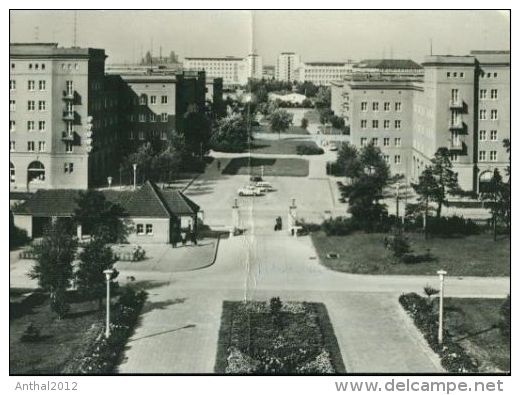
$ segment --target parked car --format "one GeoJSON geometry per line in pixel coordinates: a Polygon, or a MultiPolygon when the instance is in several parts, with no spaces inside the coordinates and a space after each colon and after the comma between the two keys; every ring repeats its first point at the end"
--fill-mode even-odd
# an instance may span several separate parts
{"type": "Polygon", "coordinates": [[[261,182],[256,182],[255,186],[260,189],[261,192],[269,192],[274,190],[274,189],[270,183],[265,181],[259,181],[261,182]]]}
{"type": "Polygon", "coordinates": [[[332,151],[338,151],[338,145],[333,143],[332,145],[331,143],[329,150],[332,151]]]}
{"type": "Polygon", "coordinates": [[[251,182],[259,182],[263,181],[262,177],[260,176],[251,176],[250,179],[251,182]]]}
{"type": "Polygon", "coordinates": [[[238,195],[241,196],[260,196],[262,193],[260,189],[253,185],[248,185],[238,190],[238,195]]]}

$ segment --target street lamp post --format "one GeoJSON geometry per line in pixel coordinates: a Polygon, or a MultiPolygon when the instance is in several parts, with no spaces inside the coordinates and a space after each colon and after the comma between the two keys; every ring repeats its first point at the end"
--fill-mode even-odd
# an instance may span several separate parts
{"type": "Polygon", "coordinates": [[[396,184],[396,212],[397,226],[400,231],[400,224],[399,211],[399,207],[400,189],[400,184],[398,181],[396,184]]]}
{"type": "Polygon", "coordinates": [[[110,176],[107,177],[108,187],[110,188],[112,184],[113,178],[110,176]]]}
{"type": "Polygon", "coordinates": [[[112,275],[115,271],[111,269],[107,269],[102,272],[105,274],[106,280],[106,322],[105,337],[109,339],[110,333],[110,282],[112,275]]]}
{"type": "Polygon", "coordinates": [[[133,165],[133,188],[135,191],[136,187],[136,175],[137,165],[135,162],[133,165]]]}
{"type": "Polygon", "coordinates": [[[443,302],[444,296],[444,276],[448,273],[444,270],[440,270],[436,272],[439,276],[440,283],[439,302],[439,314],[438,337],[438,343],[441,344],[443,343],[443,308],[444,300],[443,302]]]}

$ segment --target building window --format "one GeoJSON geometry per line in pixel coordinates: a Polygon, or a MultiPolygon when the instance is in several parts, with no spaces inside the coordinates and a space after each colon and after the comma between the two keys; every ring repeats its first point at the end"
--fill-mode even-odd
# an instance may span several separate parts
{"type": "Polygon", "coordinates": [[[27,151],[30,152],[34,152],[35,148],[35,144],[34,141],[28,141],[27,144],[27,151]]]}
{"type": "Polygon", "coordinates": [[[460,74],[460,78],[464,78],[465,76],[464,72],[461,72],[460,74]]]}
{"type": "Polygon", "coordinates": [[[361,127],[362,129],[366,129],[367,127],[367,120],[361,120],[361,127]]]}
{"type": "Polygon", "coordinates": [[[144,233],[144,225],[142,224],[137,224],[136,227],[136,233],[139,235],[143,235],[144,233]]]}
{"type": "Polygon", "coordinates": [[[491,89],[491,99],[497,100],[496,99],[498,98],[498,90],[496,89],[491,89]]]}
{"type": "Polygon", "coordinates": [[[27,130],[30,132],[34,131],[35,125],[34,121],[27,121],[27,130]]]}
{"type": "Polygon", "coordinates": [[[378,127],[378,120],[372,120],[372,128],[377,129],[378,127]]]}
{"type": "Polygon", "coordinates": [[[35,101],[31,101],[33,100],[29,101],[28,102],[28,106],[27,104],[28,111],[34,111],[35,109],[35,101]]]}
{"type": "Polygon", "coordinates": [[[146,122],[146,114],[142,113],[140,113],[139,116],[139,122],[146,122]]]}
{"type": "Polygon", "coordinates": [[[498,118],[498,110],[494,109],[492,110],[491,111],[491,120],[497,120],[498,118]]]}
{"type": "Polygon", "coordinates": [[[497,130],[491,130],[490,133],[490,140],[493,141],[497,141],[497,130]]]}
{"type": "Polygon", "coordinates": [[[372,106],[373,111],[379,111],[379,102],[374,102],[373,101],[372,106]]]}
{"type": "Polygon", "coordinates": [[[45,70],[45,64],[41,64],[41,69],[44,70],[45,70]]]}
{"type": "Polygon", "coordinates": [[[485,109],[481,109],[479,112],[479,119],[482,120],[486,120],[487,118],[487,111],[485,109]]]}
{"type": "Polygon", "coordinates": [[[396,147],[400,147],[401,145],[401,138],[395,138],[394,140],[394,144],[396,147]]]}
{"type": "Polygon", "coordinates": [[[458,75],[458,73],[457,72],[453,72],[453,77],[457,77],[458,75]]]}
{"type": "Polygon", "coordinates": [[[9,128],[10,132],[14,132],[15,130],[16,124],[14,120],[10,120],[9,123],[9,128]]]}
{"type": "Polygon", "coordinates": [[[367,138],[363,137],[360,139],[360,143],[362,147],[363,147],[367,145],[367,138]]]}
{"type": "Polygon", "coordinates": [[[15,182],[15,168],[12,162],[11,161],[9,166],[10,174],[10,182],[13,183],[15,182]]]}
{"type": "Polygon", "coordinates": [[[395,129],[398,129],[398,131],[401,127],[401,120],[395,120],[394,125],[395,123],[395,129]]]}
{"type": "Polygon", "coordinates": [[[479,141],[485,141],[487,138],[487,134],[486,130],[480,130],[479,133],[479,141]]]}
{"type": "Polygon", "coordinates": [[[153,96],[150,96],[150,104],[154,105],[155,104],[157,103],[157,97],[155,95],[151,95],[153,96]]]}
{"type": "Polygon", "coordinates": [[[451,78],[451,72],[447,72],[447,78],[451,78]]]}
{"type": "Polygon", "coordinates": [[[498,73],[496,72],[494,72],[493,75],[494,78],[497,78],[498,77],[498,73]]]}
{"type": "Polygon", "coordinates": [[[361,111],[365,111],[366,112],[368,107],[368,103],[366,102],[361,102],[361,111]]]}
{"type": "Polygon", "coordinates": [[[10,91],[12,91],[16,90],[16,81],[14,80],[10,80],[9,83],[9,87],[10,91]]]}
{"type": "Polygon", "coordinates": [[[142,105],[146,105],[147,103],[147,96],[144,94],[142,94],[139,99],[139,103],[142,105]]]}
{"type": "Polygon", "coordinates": [[[161,104],[167,104],[168,102],[168,96],[163,95],[162,97],[161,95],[161,104]]]}
{"type": "Polygon", "coordinates": [[[10,108],[9,106],[10,111],[15,111],[16,109],[16,104],[15,100],[10,100],[9,102],[10,106],[10,108]]]}
{"type": "Polygon", "coordinates": [[[38,151],[41,152],[45,152],[46,150],[46,142],[44,141],[39,141],[38,144],[38,151]]]}
{"type": "Polygon", "coordinates": [[[73,151],[73,146],[72,142],[68,141],[66,141],[65,144],[65,151],[68,153],[72,153],[73,151]]]}
{"type": "Polygon", "coordinates": [[[384,102],[384,111],[388,112],[389,110],[390,112],[390,102],[384,102]]]}
{"type": "Polygon", "coordinates": [[[39,90],[41,91],[45,91],[46,89],[46,81],[44,80],[40,80],[39,83],[39,90]]]}
{"type": "Polygon", "coordinates": [[[396,111],[400,112],[402,109],[402,107],[401,102],[396,102],[395,105],[395,111],[396,111]]]}
{"type": "Polygon", "coordinates": [[[165,131],[161,131],[161,140],[167,140],[167,132],[165,131]]]}
{"type": "Polygon", "coordinates": [[[374,146],[378,146],[379,141],[378,138],[372,138],[372,143],[374,146]]]}
{"type": "Polygon", "coordinates": [[[450,153],[450,158],[452,162],[457,162],[458,160],[458,154],[452,153],[451,155],[450,153]]]}
{"type": "Polygon", "coordinates": [[[155,122],[157,119],[156,114],[154,113],[150,113],[149,118],[150,122],[155,122]]]}
{"type": "Polygon", "coordinates": [[[139,131],[139,140],[143,141],[145,138],[145,136],[144,131],[140,130],[142,131],[139,131]]]}
{"type": "Polygon", "coordinates": [[[386,137],[383,140],[383,145],[385,146],[389,146],[390,144],[390,138],[386,137]]]}
{"type": "Polygon", "coordinates": [[[162,113],[161,116],[161,121],[163,122],[167,122],[168,120],[168,114],[166,113],[162,113]]]}
{"type": "Polygon", "coordinates": [[[39,121],[38,124],[38,128],[40,132],[41,132],[45,131],[46,127],[46,122],[44,121],[39,121]]]}
{"type": "Polygon", "coordinates": [[[385,155],[387,154],[383,155],[383,157],[386,163],[389,163],[390,162],[389,155],[385,155]]]}
{"type": "Polygon", "coordinates": [[[68,96],[69,94],[69,96],[73,94],[73,81],[66,81],[66,92],[68,96]]]}
{"type": "Polygon", "coordinates": [[[9,145],[10,149],[10,152],[15,152],[15,141],[10,141],[9,145]]]}
{"type": "Polygon", "coordinates": [[[390,127],[390,120],[384,120],[384,129],[389,129],[390,127]]]}
{"type": "Polygon", "coordinates": [[[399,155],[395,155],[394,158],[394,164],[399,165],[401,162],[401,156],[399,155]]]}
{"type": "Polygon", "coordinates": [[[132,140],[134,140],[134,132],[132,131],[130,131],[129,135],[129,139],[132,140]]]}
{"type": "Polygon", "coordinates": [[[39,111],[45,111],[46,109],[46,102],[44,101],[39,101],[38,103],[38,107],[39,111]]]}
{"type": "Polygon", "coordinates": [[[29,80],[28,83],[28,90],[30,91],[34,91],[35,89],[35,81],[33,80],[29,80]]]}
{"type": "Polygon", "coordinates": [[[490,151],[490,161],[497,161],[497,151],[490,151]]]}
{"type": "Polygon", "coordinates": [[[485,161],[486,159],[486,151],[479,151],[479,161],[485,161]]]}
{"type": "Polygon", "coordinates": [[[73,172],[74,170],[74,164],[70,162],[66,162],[65,164],[64,162],[64,173],[69,173],[69,174],[73,172]]]}
{"type": "Polygon", "coordinates": [[[146,234],[149,235],[153,235],[153,224],[146,224],[146,234]]]}
{"type": "Polygon", "coordinates": [[[479,97],[482,101],[483,100],[487,98],[487,90],[485,89],[480,89],[479,93],[479,97]]]}

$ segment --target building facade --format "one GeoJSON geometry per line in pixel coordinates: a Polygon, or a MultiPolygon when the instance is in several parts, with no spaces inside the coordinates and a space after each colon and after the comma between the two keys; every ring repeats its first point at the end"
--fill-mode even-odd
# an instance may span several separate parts
{"type": "Polygon", "coordinates": [[[249,71],[248,58],[244,58],[229,56],[224,57],[187,57],[184,59],[183,66],[184,70],[205,71],[208,79],[221,78],[225,86],[242,86],[248,83],[249,71]]]}
{"type": "Polygon", "coordinates": [[[277,80],[291,82],[297,80],[297,75],[296,71],[301,63],[299,55],[293,52],[283,52],[278,56],[275,68],[275,79],[277,80]]]}
{"type": "Polygon", "coordinates": [[[510,54],[506,51],[474,51],[468,56],[428,56],[422,65],[422,71],[406,66],[407,62],[401,66],[394,63],[395,70],[386,70],[383,74],[372,68],[367,74],[356,70],[342,81],[333,83],[331,87],[332,110],[338,115],[344,117],[351,130],[351,142],[359,148],[369,143],[379,146],[393,173],[405,175],[409,181],[416,181],[438,149],[443,146],[450,150],[454,170],[459,174],[459,183],[462,189],[478,192],[490,178],[495,168],[503,171],[508,164],[508,155],[503,146],[503,139],[510,139],[510,54]]]}
{"type": "Polygon", "coordinates": [[[10,44],[10,79],[9,83],[10,111],[10,190],[31,191],[41,188],[86,188],[94,183],[96,178],[104,177],[110,167],[117,158],[117,142],[121,136],[117,108],[118,104],[118,94],[105,85],[104,68],[106,55],[103,49],[83,48],[61,48],[54,43],[10,44]]]}
{"type": "Polygon", "coordinates": [[[297,75],[297,81],[302,82],[308,81],[316,85],[330,86],[333,81],[341,80],[347,76],[347,74],[351,73],[353,64],[350,62],[307,62],[301,63],[296,71],[297,75]]]}

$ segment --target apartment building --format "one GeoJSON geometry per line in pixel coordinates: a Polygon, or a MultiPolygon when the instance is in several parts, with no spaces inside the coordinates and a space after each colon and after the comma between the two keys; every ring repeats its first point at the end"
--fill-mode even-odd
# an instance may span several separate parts
{"type": "Polygon", "coordinates": [[[359,147],[371,143],[380,147],[394,174],[404,174],[409,181],[416,181],[439,147],[447,147],[450,151],[453,165],[459,176],[459,183],[464,190],[472,190],[478,192],[491,177],[494,169],[504,170],[508,163],[508,155],[503,147],[503,140],[510,137],[510,55],[508,51],[473,51],[469,56],[428,56],[422,64],[422,71],[407,66],[408,62],[401,65],[394,62],[394,67],[382,73],[373,68],[367,73],[355,71],[341,82],[333,83],[331,87],[332,110],[338,115],[343,117],[350,126],[352,143],[359,147]]]}
{"type": "Polygon", "coordinates": [[[10,104],[9,120],[10,150],[10,190],[31,191],[42,188],[86,188],[100,178],[104,177],[117,158],[117,142],[120,138],[118,112],[113,110],[118,107],[118,95],[109,86],[105,86],[104,69],[106,55],[103,49],[83,48],[63,48],[54,43],[10,44],[9,100],[10,104]]]}
{"type": "Polygon", "coordinates": [[[262,58],[260,55],[256,54],[249,54],[245,59],[245,61],[247,65],[247,72],[248,78],[258,79],[262,79],[263,75],[263,65],[262,58]]]}
{"type": "Polygon", "coordinates": [[[296,71],[301,63],[300,56],[293,52],[283,52],[278,56],[275,68],[275,80],[286,81],[291,82],[297,80],[297,75],[296,71]]]}
{"type": "Polygon", "coordinates": [[[248,83],[249,71],[253,69],[253,65],[257,65],[259,61],[261,64],[261,59],[245,58],[230,56],[226,56],[224,57],[187,57],[184,59],[183,66],[184,70],[205,71],[207,79],[222,78],[224,86],[242,86],[248,83]]]}
{"type": "Polygon", "coordinates": [[[341,80],[347,76],[348,74],[352,72],[353,63],[349,61],[347,62],[304,62],[300,64],[296,71],[297,75],[297,79],[300,83],[306,81],[311,82],[316,85],[320,85],[327,86],[331,85],[332,81],[341,80]]]}

